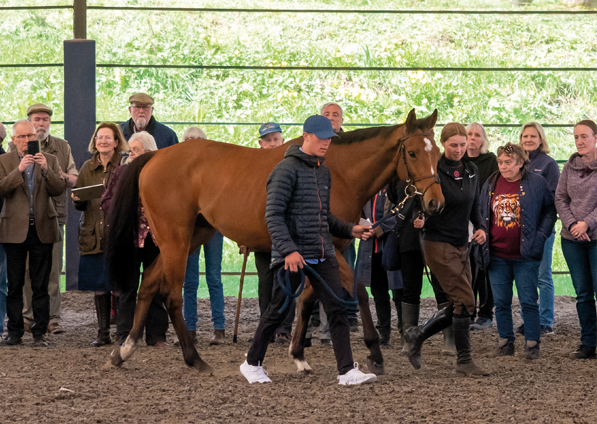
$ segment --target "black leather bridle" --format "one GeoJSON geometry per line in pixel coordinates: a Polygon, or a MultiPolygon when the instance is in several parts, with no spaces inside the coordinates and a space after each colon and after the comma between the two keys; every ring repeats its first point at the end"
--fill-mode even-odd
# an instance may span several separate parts
{"type": "Polygon", "coordinates": [[[401,145],[400,146],[398,154],[398,158],[400,155],[400,149],[402,152],[402,158],[406,169],[407,175],[405,193],[409,196],[419,195],[423,197],[429,188],[436,184],[440,185],[440,179],[438,173],[412,180],[406,157],[405,141],[409,138],[417,136],[426,137],[433,137],[433,133],[413,134],[405,136],[406,130],[405,130],[400,140],[401,145]],[[415,183],[431,178],[435,179],[424,189],[422,193],[416,188],[415,183]]]}

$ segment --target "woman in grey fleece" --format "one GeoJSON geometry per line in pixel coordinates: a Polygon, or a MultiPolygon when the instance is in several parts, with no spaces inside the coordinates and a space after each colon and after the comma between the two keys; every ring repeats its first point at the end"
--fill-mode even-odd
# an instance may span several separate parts
{"type": "Polygon", "coordinates": [[[569,355],[575,359],[596,358],[597,334],[597,312],[595,304],[595,294],[597,290],[597,124],[591,120],[584,120],[577,123],[574,129],[574,135],[577,152],[572,155],[564,167],[556,190],[555,199],[556,207],[562,222],[561,241],[564,256],[568,265],[577,297],[577,311],[581,327],[581,346],[569,355]]]}

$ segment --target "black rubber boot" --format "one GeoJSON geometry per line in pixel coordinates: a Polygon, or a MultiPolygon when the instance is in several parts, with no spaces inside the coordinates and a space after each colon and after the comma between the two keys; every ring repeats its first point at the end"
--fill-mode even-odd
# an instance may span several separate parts
{"type": "Polygon", "coordinates": [[[405,340],[408,344],[408,354],[409,360],[415,369],[421,369],[421,350],[422,344],[425,340],[444,329],[452,324],[452,315],[447,315],[448,311],[448,308],[444,308],[440,310],[426,322],[418,326],[409,328],[405,332],[405,340]]]}
{"type": "Polygon", "coordinates": [[[382,298],[382,299],[374,297],[374,301],[377,315],[377,323],[376,328],[380,335],[380,345],[385,346],[390,346],[391,324],[391,306],[389,298],[382,298]]]}
{"type": "Polygon", "coordinates": [[[95,295],[94,299],[98,321],[99,330],[97,339],[90,344],[97,347],[112,343],[110,336],[111,299],[111,293],[106,293],[101,295],[95,295]]]}
{"type": "MultiPolygon", "coordinates": [[[[454,336],[452,326],[449,326],[443,330],[442,329],[444,339],[444,343],[441,352],[441,356],[456,356],[457,352],[454,340],[454,336]]],[[[438,311],[449,306],[449,302],[438,304],[438,311]]]]}
{"type": "Polygon", "coordinates": [[[457,353],[457,363],[454,371],[459,374],[463,374],[467,376],[488,376],[490,373],[480,368],[474,364],[471,354],[470,341],[470,317],[465,317],[463,318],[453,318],[452,325],[457,353]]]}
{"type": "Polygon", "coordinates": [[[398,356],[408,356],[408,345],[405,339],[405,332],[412,327],[416,327],[418,324],[419,316],[419,312],[420,306],[418,305],[403,303],[401,303],[402,327],[403,325],[402,338],[402,349],[398,356]]]}

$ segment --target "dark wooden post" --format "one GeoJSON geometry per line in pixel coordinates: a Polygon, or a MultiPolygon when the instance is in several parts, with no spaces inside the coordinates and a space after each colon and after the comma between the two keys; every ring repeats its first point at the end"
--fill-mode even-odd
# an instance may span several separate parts
{"type": "MultiPolygon", "coordinates": [[[[89,158],[88,145],[96,125],[96,75],[95,40],[86,40],[86,0],[74,0],[74,40],[64,40],[64,134],[71,147],[73,156],[78,168],[89,158]]],[[[77,289],[79,256],[78,243],[78,225],[80,214],[70,202],[65,234],[66,248],[66,285],[67,291],[77,289]]]]}

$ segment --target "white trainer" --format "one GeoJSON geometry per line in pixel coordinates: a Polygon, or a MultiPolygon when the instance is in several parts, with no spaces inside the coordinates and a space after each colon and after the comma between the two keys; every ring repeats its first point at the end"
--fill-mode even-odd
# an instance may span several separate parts
{"type": "Polygon", "coordinates": [[[257,382],[260,383],[270,383],[271,381],[264,371],[262,366],[253,366],[248,364],[246,360],[240,367],[240,371],[250,384],[257,382]]]}
{"type": "Polygon", "coordinates": [[[366,374],[362,372],[358,369],[358,365],[355,361],[354,368],[343,375],[339,375],[337,378],[340,385],[357,385],[361,384],[372,383],[376,381],[377,379],[376,375],[371,373],[370,374],[366,374]]]}

